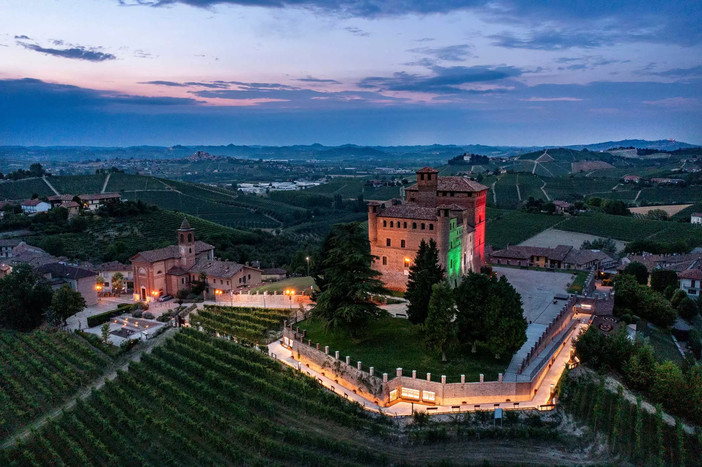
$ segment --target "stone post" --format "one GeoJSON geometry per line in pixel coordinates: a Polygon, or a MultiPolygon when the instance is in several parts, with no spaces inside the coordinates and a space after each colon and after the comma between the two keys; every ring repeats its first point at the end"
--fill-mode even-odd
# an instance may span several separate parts
{"type": "Polygon", "coordinates": [[[329,355],[329,346],[325,346],[324,351],[326,355],[329,355]]]}
{"type": "Polygon", "coordinates": [[[387,373],[383,373],[382,380],[383,378],[383,383],[387,383],[388,381],[388,375],[387,373]]]}
{"type": "Polygon", "coordinates": [[[465,384],[465,374],[462,374],[460,377],[461,384],[465,384]]]}
{"type": "Polygon", "coordinates": [[[446,384],[446,375],[441,375],[441,382],[442,384],[446,384]]]}
{"type": "Polygon", "coordinates": [[[431,381],[431,373],[427,373],[426,378],[427,381],[431,381]]]}
{"type": "Polygon", "coordinates": [[[319,350],[320,348],[320,344],[318,343],[316,343],[316,350],[319,350]]]}
{"type": "Polygon", "coordinates": [[[401,377],[402,375],[402,368],[397,368],[396,371],[396,375],[397,377],[401,377]]]}
{"type": "Polygon", "coordinates": [[[416,370],[412,370],[412,379],[416,379],[416,370]]]}
{"type": "Polygon", "coordinates": [[[373,376],[374,376],[374,367],[370,367],[369,372],[370,375],[373,376]]]}
{"type": "Polygon", "coordinates": [[[362,370],[362,363],[363,362],[359,361],[357,363],[357,368],[359,371],[362,370]]]}
{"type": "Polygon", "coordinates": [[[284,328],[287,328],[287,322],[289,321],[285,320],[284,321],[284,328]]]}
{"type": "Polygon", "coordinates": [[[308,339],[307,344],[309,346],[311,346],[311,339],[308,339]]]}
{"type": "Polygon", "coordinates": [[[350,365],[350,356],[346,356],[345,358],[347,366],[348,365],[350,365]]]}
{"type": "Polygon", "coordinates": [[[480,374],[479,377],[479,382],[482,383],[484,382],[484,374],[480,374]]]}
{"type": "Polygon", "coordinates": [[[498,375],[498,380],[500,383],[503,382],[503,375],[504,374],[500,373],[498,375]]]}
{"type": "Polygon", "coordinates": [[[338,360],[339,360],[340,353],[339,351],[335,351],[335,359],[338,360]]]}

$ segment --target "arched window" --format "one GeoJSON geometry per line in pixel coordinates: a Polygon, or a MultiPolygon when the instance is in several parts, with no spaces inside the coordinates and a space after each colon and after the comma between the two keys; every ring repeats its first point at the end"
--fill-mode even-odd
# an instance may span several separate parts
{"type": "Polygon", "coordinates": [[[434,225],[430,223],[429,226],[429,230],[434,230],[434,225]]]}
{"type": "Polygon", "coordinates": [[[184,235],[182,234],[180,234],[180,242],[182,243],[184,240],[184,235]]]}
{"type": "Polygon", "coordinates": [[[188,235],[188,242],[192,242],[192,235],[190,232],[188,235]]]}

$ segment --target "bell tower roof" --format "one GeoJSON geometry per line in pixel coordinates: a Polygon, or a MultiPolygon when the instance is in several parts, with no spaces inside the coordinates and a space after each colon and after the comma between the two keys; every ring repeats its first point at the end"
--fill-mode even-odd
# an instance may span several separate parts
{"type": "Polygon", "coordinates": [[[184,217],[180,227],[179,230],[191,230],[193,229],[188,221],[186,217],[184,217]]]}

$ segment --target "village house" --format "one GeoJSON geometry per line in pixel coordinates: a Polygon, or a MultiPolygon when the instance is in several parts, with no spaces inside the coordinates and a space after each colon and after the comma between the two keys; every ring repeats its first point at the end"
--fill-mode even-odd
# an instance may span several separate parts
{"type": "Polygon", "coordinates": [[[205,295],[212,300],[219,294],[229,294],[241,289],[260,284],[262,282],[260,269],[228,261],[214,260],[214,246],[195,239],[195,230],[185,218],[177,232],[178,244],[154,250],[142,251],[131,258],[134,287],[134,296],[136,300],[147,301],[166,295],[175,295],[180,289],[189,289],[194,281],[199,281],[205,276],[205,295]]]}
{"type": "Polygon", "coordinates": [[[107,203],[112,202],[117,202],[121,200],[121,197],[119,193],[102,193],[98,194],[82,194],[77,196],[84,209],[87,209],[91,211],[95,211],[101,206],[107,203]]]}
{"type": "Polygon", "coordinates": [[[15,239],[0,239],[0,258],[8,258],[12,257],[13,253],[13,249],[20,244],[20,241],[15,239]]]}
{"type": "Polygon", "coordinates": [[[22,201],[21,206],[23,212],[27,214],[34,214],[42,212],[47,212],[51,207],[50,203],[36,199],[31,199],[22,201]]]}
{"type": "Polygon", "coordinates": [[[680,283],[680,289],[686,292],[688,296],[695,299],[699,297],[702,290],[702,269],[696,267],[680,272],[678,276],[680,283]]]}
{"type": "Polygon", "coordinates": [[[559,245],[555,248],[528,246],[509,246],[505,249],[494,251],[490,254],[490,263],[497,265],[507,265],[525,267],[537,267],[551,269],[565,269],[588,270],[593,268],[600,269],[604,263],[613,261],[608,255],[598,250],[580,250],[568,245],[559,245]]]}
{"type": "Polygon", "coordinates": [[[636,183],[636,184],[640,183],[641,178],[639,176],[635,175],[624,175],[626,176],[622,177],[622,181],[625,183],[636,183]]]}
{"type": "Polygon", "coordinates": [[[381,273],[381,279],[389,289],[405,290],[408,275],[421,241],[435,240],[439,254],[439,261],[449,279],[455,279],[471,271],[479,271],[484,259],[485,237],[485,210],[487,187],[467,178],[452,176],[439,178],[437,169],[426,167],[416,172],[417,183],[405,189],[406,200],[393,200],[387,203],[373,201],[368,203],[368,229],[371,252],[376,258],[373,263],[373,268],[381,273]]]}
{"type": "Polygon", "coordinates": [[[553,203],[555,207],[555,212],[558,214],[563,214],[567,212],[571,207],[571,204],[565,201],[559,200],[554,200],[553,203]]]}
{"type": "Polygon", "coordinates": [[[690,220],[691,224],[702,224],[702,213],[693,213],[691,216],[690,220]]]}
{"type": "Polygon", "coordinates": [[[119,293],[124,291],[129,288],[129,284],[133,284],[133,271],[132,266],[121,263],[117,261],[113,261],[104,263],[88,268],[95,271],[104,281],[102,290],[106,292],[119,293]],[[118,272],[122,275],[122,290],[113,290],[112,284],[112,280],[118,272]]]}
{"type": "Polygon", "coordinates": [[[55,262],[42,265],[36,268],[36,272],[46,278],[54,289],[57,289],[68,283],[72,290],[79,292],[84,299],[87,306],[92,306],[98,304],[98,298],[96,284],[96,273],[87,269],[74,266],[59,262],[55,262]]]}
{"type": "Polygon", "coordinates": [[[287,271],[282,268],[267,268],[262,270],[262,281],[266,282],[269,281],[277,281],[285,279],[287,276],[287,271]]]}

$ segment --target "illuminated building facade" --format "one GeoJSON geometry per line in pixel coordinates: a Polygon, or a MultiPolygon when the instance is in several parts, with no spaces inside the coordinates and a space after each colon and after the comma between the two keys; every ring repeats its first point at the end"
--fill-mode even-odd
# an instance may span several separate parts
{"type": "Polygon", "coordinates": [[[415,257],[421,241],[433,239],[437,244],[440,262],[450,280],[454,280],[471,270],[478,272],[484,261],[485,227],[485,210],[487,187],[468,178],[455,176],[439,177],[437,170],[427,167],[417,171],[417,183],[407,188],[405,201],[395,200],[385,204],[374,202],[368,203],[368,224],[371,253],[378,258],[374,259],[373,268],[383,274],[381,278],[387,287],[394,290],[405,290],[410,267],[415,257]]]}

